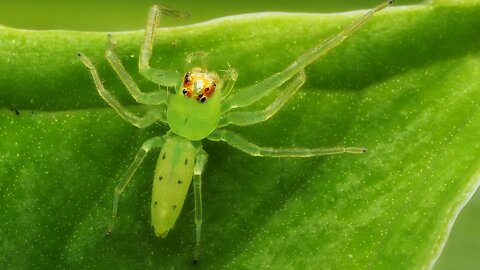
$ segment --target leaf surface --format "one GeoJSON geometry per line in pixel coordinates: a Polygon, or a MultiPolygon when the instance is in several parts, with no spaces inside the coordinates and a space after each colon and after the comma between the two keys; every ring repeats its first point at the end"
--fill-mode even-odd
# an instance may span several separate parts
{"type": "MultiPolygon", "coordinates": [[[[365,27],[332,52],[306,69],[307,83],[279,114],[261,125],[232,129],[256,144],[275,147],[324,147],[342,145],[366,146],[369,150],[365,155],[291,159],[251,157],[222,143],[204,142],[204,148],[209,154],[203,189],[204,220],[200,269],[263,269],[429,269],[439,254],[458,212],[479,185],[480,151],[480,0],[438,1],[416,6],[388,9],[377,16],[365,27]]],[[[0,27],[0,205],[0,234],[2,238],[0,269],[46,268],[101,269],[174,269],[190,267],[194,243],[193,196],[189,196],[176,226],[165,239],[156,238],[150,226],[150,188],[157,153],[150,155],[122,196],[117,224],[111,237],[105,236],[115,186],[144,140],[167,132],[168,127],[160,125],[139,129],[122,120],[97,94],[87,71],[76,57],[78,50],[88,55],[98,68],[107,88],[112,90],[122,103],[141,113],[103,57],[107,37],[105,33],[64,31],[27,31],[0,27]]],[[[238,87],[249,85],[283,69],[303,52],[358,17],[359,13],[327,15],[273,14],[237,16],[195,25],[161,30],[156,43],[152,66],[184,71],[186,55],[200,51],[209,52],[208,69],[225,70],[229,64],[239,70],[238,87]]],[[[127,69],[144,91],[154,91],[157,87],[141,78],[136,69],[142,31],[113,33],[119,44],[117,50],[127,69]]]]}

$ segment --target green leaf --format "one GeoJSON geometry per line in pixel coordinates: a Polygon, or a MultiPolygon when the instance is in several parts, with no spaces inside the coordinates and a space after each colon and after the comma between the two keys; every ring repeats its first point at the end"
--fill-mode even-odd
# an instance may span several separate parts
{"type": "MultiPolygon", "coordinates": [[[[270,267],[274,269],[422,269],[431,267],[440,252],[458,212],[478,186],[480,177],[480,112],[480,0],[438,1],[410,7],[390,8],[378,15],[361,30],[325,57],[307,68],[307,83],[280,113],[265,123],[234,130],[252,142],[272,147],[317,147],[341,145],[366,146],[370,151],[364,155],[290,159],[251,157],[222,143],[204,142],[204,148],[209,154],[203,189],[204,221],[200,269],[254,269],[270,267]]],[[[79,50],[92,58],[106,84],[122,102],[140,113],[103,56],[107,38],[106,33],[63,31],[27,31],[0,27],[0,194],[1,269],[52,268],[80,269],[93,268],[149,269],[184,268],[190,266],[194,243],[193,196],[188,196],[183,213],[166,239],[155,238],[150,226],[149,201],[155,154],[143,164],[122,197],[119,207],[119,218],[111,238],[104,235],[110,214],[113,189],[144,140],[169,130],[163,125],[140,130],[120,119],[97,94],[87,71],[75,56],[79,50]]],[[[234,17],[191,26],[163,29],[158,36],[152,66],[184,69],[184,58],[192,52],[209,51],[208,69],[225,70],[229,64],[240,71],[238,86],[248,85],[282,69],[302,53],[358,17],[359,13],[329,15],[273,14],[234,17]]],[[[135,70],[142,31],[113,33],[119,43],[118,52],[128,70],[145,91],[154,91],[156,86],[145,81],[135,70]]]]}
{"type": "Polygon", "coordinates": [[[435,270],[454,269],[472,270],[477,269],[479,264],[478,257],[478,250],[480,250],[480,241],[478,241],[479,232],[478,229],[478,225],[480,222],[480,193],[476,192],[475,194],[462,211],[457,219],[450,235],[447,243],[438,261],[435,265],[435,270]]]}

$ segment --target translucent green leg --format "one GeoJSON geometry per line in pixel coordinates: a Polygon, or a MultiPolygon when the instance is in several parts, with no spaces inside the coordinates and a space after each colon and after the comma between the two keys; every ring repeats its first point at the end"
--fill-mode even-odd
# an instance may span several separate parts
{"type": "Polygon", "coordinates": [[[112,94],[105,89],[96,69],[92,63],[84,54],[78,53],[78,56],[80,59],[89,70],[94,81],[97,90],[99,94],[110,106],[114,108],[117,113],[124,119],[130,122],[137,127],[142,128],[150,125],[158,120],[166,122],[166,108],[157,108],[149,110],[143,117],[139,117],[129,111],[122,105],[118,101],[112,94]]]}
{"type": "Polygon", "coordinates": [[[252,156],[273,157],[306,157],[326,155],[341,154],[345,153],[358,154],[365,153],[367,149],[360,147],[345,147],[323,148],[284,148],[276,149],[268,147],[261,147],[249,142],[238,135],[228,130],[221,129],[213,132],[208,138],[213,141],[223,141],[232,146],[252,156]]]}
{"type": "Polygon", "coordinates": [[[114,226],[116,220],[117,214],[118,204],[120,196],[129,182],[135,172],[149,151],[156,148],[161,148],[165,141],[164,137],[155,137],[150,139],[144,143],[138,152],[133,162],[130,166],[127,171],[122,178],[120,182],[116,187],[114,193],[113,206],[111,219],[108,226],[107,234],[110,234],[114,226]]]}
{"type": "Polygon", "coordinates": [[[176,71],[172,71],[166,70],[156,69],[149,66],[149,62],[152,54],[152,50],[157,32],[159,24],[161,13],[168,14],[172,14],[176,16],[182,16],[167,8],[155,5],[150,8],[146,25],[145,32],[144,41],[141,47],[140,55],[139,60],[139,72],[146,78],[160,85],[167,86],[174,86],[180,82],[182,78],[180,74],[176,71]]]}
{"type": "Polygon", "coordinates": [[[238,72],[228,64],[229,68],[225,71],[225,73],[222,77],[222,79],[225,83],[224,87],[223,85],[221,91],[223,99],[227,98],[231,92],[235,84],[238,77],[238,72]]]}
{"type": "Polygon", "coordinates": [[[256,84],[237,91],[226,99],[222,106],[222,111],[225,112],[235,108],[248,106],[263,97],[267,95],[274,89],[282,85],[287,81],[313,62],[326,54],[331,50],[340,44],[348,37],[352,35],[355,31],[359,29],[376,13],[394,3],[394,0],[388,0],[377,6],[349,25],[338,34],[320,43],[316,46],[306,52],[281,72],[276,73],[256,84]]]}
{"type": "Polygon", "coordinates": [[[304,83],[306,79],[304,70],[301,70],[292,80],[287,86],[284,91],[282,91],[279,97],[265,109],[261,111],[247,112],[229,112],[221,117],[218,126],[221,127],[231,124],[241,126],[249,125],[261,122],[267,120],[279,111],[304,83]]]}
{"type": "Polygon", "coordinates": [[[187,56],[185,60],[187,67],[186,65],[186,70],[190,70],[195,67],[198,67],[199,65],[202,67],[207,67],[207,58],[209,55],[209,53],[204,51],[198,51],[200,52],[195,52],[188,55],[187,56]]]}
{"type": "Polygon", "coordinates": [[[162,90],[149,93],[145,93],[141,92],[137,85],[125,69],[121,61],[117,56],[114,50],[117,43],[110,34],[109,37],[109,45],[105,51],[105,55],[112,67],[116,72],[118,76],[127,88],[130,93],[138,103],[146,104],[151,105],[158,105],[166,103],[167,95],[167,91],[162,91],[162,90]]]}
{"type": "Polygon", "coordinates": [[[196,242],[194,251],[194,255],[193,262],[197,264],[200,252],[201,231],[202,221],[202,207],[201,188],[202,182],[201,175],[204,169],[204,167],[207,161],[207,156],[206,152],[201,148],[196,156],[196,161],[194,169],[194,174],[193,178],[194,182],[195,212],[195,236],[196,242]]]}

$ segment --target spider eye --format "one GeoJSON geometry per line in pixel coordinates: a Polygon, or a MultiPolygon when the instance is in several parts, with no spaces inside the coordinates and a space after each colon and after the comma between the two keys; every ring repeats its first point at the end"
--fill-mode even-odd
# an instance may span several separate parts
{"type": "Polygon", "coordinates": [[[186,85],[190,83],[191,81],[191,77],[192,73],[191,72],[187,72],[185,75],[184,80],[184,85],[186,85]]]}
{"type": "Polygon", "coordinates": [[[192,94],[190,90],[189,92],[189,89],[185,88],[182,89],[182,94],[187,97],[191,97],[192,94]]]}
{"type": "Polygon", "coordinates": [[[209,73],[203,70],[194,70],[187,73],[186,71],[183,82],[182,94],[189,98],[195,98],[198,102],[203,103],[210,97],[214,94],[217,86],[214,80],[218,77],[213,73],[209,73]]]}

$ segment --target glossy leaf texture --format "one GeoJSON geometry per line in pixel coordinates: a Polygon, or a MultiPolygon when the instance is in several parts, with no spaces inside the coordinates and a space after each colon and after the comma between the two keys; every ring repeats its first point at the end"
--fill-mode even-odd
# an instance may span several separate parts
{"type": "MultiPolygon", "coordinates": [[[[342,145],[366,146],[367,154],[295,159],[251,157],[222,143],[204,142],[204,149],[210,154],[203,180],[204,225],[201,261],[197,268],[204,269],[429,269],[439,255],[457,214],[480,184],[480,0],[460,1],[434,1],[415,6],[390,8],[377,15],[365,27],[329,54],[306,69],[307,83],[280,113],[267,122],[244,128],[231,128],[256,144],[275,147],[324,147],[342,145]]],[[[150,225],[150,190],[157,153],[150,155],[122,196],[117,224],[111,237],[105,236],[115,186],[144,140],[168,131],[168,127],[160,125],[139,129],[122,120],[97,94],[87,71],[76,57],[78,50],[91,57],[107,87],[125,104],[140,114],[143,108],[136,105],[103,57],[107,39],[106,33],[64,31],[29,31],[0,27],[0,201],[1,269],[51,268],[58,269],[180,269],[190,267],[194,243],[193,196],[188,196],[182,215],[166,239],[155,238],[150,225]]],[[[307,49],[339,31],[362,12],[329,15],[273,14],[235,16],[189,26],[161,29],[156,43],[152,65],[184,72],[186,55],[201,51],[210,53],[205,65],[212,70],[226,70],[229,64],[239,70],[238,89],[281,70],[307,49]]],[[[118,54],[134,78],[145,91],[154,91],[158,87],[142,79],[136,68],[142,31],[112,33],[118,41],[118,54]]],[[[261,102],[264,106],[276,96],[272,95],[261,102]]]]}

